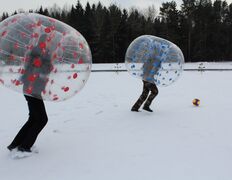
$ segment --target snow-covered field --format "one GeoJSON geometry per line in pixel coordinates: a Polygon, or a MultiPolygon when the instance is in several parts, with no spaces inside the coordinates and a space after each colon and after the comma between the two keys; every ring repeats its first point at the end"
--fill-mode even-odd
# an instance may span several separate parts
{"type": "MultiPolygon", "coordinates": [[[[57,103],[45,102],[49,118],[49,122],[40,135],[36,143],[39,153],[27,158],[18,160],[12,159],[6,147],[27,119],[27,105],[23,95],[0,86],[0,169],[0,180],[7,180],[136,180],[232,180],[232,174],[232,122],[231,118],[232,106],[232,71],[207,71],[203,72],[193,71],[184,71],[180,79],[172,85],[164,88],[159,88],[159,94],[152,105],[153,113],[142,111],[138,113],[129,110],[142,91],[142,84],[141,80],[133,78],[126,72],[92,72],[89,81],[79,94],[69,100],[57,103]],[[202,101],[200,107],[193,107],[192,102],[193,98],[198,98],[202,101]]],[[[212,66],[227,69],[232,67],[230,63],[218,65],[206,64],[212,66]]],[[[198,64],[187,64],[188,69],[197,68],[198,64]]],[[[98,69],[101,65],[92,67],[98,69]]]]}

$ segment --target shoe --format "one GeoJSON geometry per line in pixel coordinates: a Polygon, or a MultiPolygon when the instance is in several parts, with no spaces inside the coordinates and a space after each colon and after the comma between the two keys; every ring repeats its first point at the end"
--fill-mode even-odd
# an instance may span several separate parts
{"type": "Polygon", "coordinates": [[[11,151],[16,148],[18,147],[10,144],[11,145],[7,146],[7,148],[10,152],[11,151]]]}
{"type": "Polygon", "coordinates": [[[149,112],[153,112],[152,108],[151,110],[150,107],[144,106],[143,109],[149,112]]]}
{"type": "Polygon", "coordinates": [[[18,149],[18,151],[31,153],[32,152],[31,149],[24,148],[19,146],[17,149],[18,149]]]}
{"type": "Polygon", "coordinates": [[[135,108],[132,108],[131,111],[134,112],[139,112],[139,110],[135,108]]]}

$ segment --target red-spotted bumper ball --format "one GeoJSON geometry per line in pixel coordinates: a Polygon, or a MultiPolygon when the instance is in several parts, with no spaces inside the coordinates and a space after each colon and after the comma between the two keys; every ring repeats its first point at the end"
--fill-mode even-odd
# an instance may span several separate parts
{"type": "Polygon", "coordinates": [[[78,31],[64,23],[52,18],[33,13],[22,13],[10,17],[0,23],[0,84],[18,92],[44,100],[55,101],[62,101],[71,98],[83,88],[90,75],[92,63],[92,58],[90,49],[85,39],[78,31]]]}
{"type": "Polygon", "coordinates": [[[167,86],[171,84],[177,80],[180,76],[183,69],[184,59],[182,52],[179,47],[178,47],[173,43],[169,41],[155,36],[149,35],[144,35],[135,39],[129,46],[126,53],[125,60],[125,64],[128,71],[132,76],[155,84],[161,86],[167,86]]]}

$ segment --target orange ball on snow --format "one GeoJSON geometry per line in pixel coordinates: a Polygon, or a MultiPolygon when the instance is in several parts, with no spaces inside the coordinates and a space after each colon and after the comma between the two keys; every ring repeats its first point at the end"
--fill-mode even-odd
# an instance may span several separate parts
{"type": "Polygon", "coordinates": [[[193,99],[192,103],[194,104],[192,105],[199,106],[200,104],[200,100],[196,98],[194,99],[193,99]]]}

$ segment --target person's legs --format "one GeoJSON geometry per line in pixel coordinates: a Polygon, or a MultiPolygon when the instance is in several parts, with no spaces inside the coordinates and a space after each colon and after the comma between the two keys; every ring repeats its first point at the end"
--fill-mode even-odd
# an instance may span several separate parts
{"type": "Polygon", "coordinates": [[[25,136],[21,144],[20,143],[20,148],[26,149],[30,149],[32,147],[36,140],[38,135],[45,126],[47,123],[48,119],[43,101],[34,97],[26,96],[25,97],[28,103],[29,110],[29,114],[30,118],[33,122],[30,124],[32,124],[28,130],[27,132],[27,136],[25,136]]]}
{"type": "Polygon", "coordinates": [[[149,89],[146,84],[148,83],[145,81],[143,81],[143,91],[139,98],[136,102],[132,107],[131,111],[138,111],[138,110],[143,103],[146,99],[149,93],[149,89]]]}
{"type": "Polygon", "coordinates": [[[151,92],[146,101],[143,107],[143,109],[148,111],[151,112],[153,111],[150,109],[150,106],[155,97],[158,95],[158,89],[156,85],[152,83],[148,83],[150,84],[147,84],[147,89],[148,87],[151,92]]]}
{"type": "Polygon", "coordinates": [[[25,97],[28,103],[29,113],[29,118],[28,120],[20,130],[12,142],[7,148],[10,150],[11,150],[17,147],[20,150],[30,151],[30,149],[34,143],[38,135],[43,128],[46,124],[48,120],[44,104],[42,100],[38,99],[25,95],[25,97]]]}

